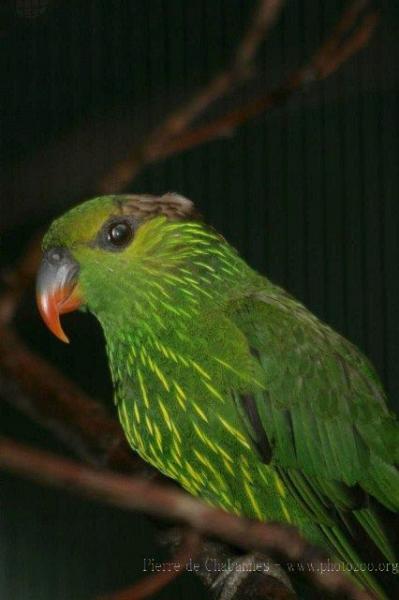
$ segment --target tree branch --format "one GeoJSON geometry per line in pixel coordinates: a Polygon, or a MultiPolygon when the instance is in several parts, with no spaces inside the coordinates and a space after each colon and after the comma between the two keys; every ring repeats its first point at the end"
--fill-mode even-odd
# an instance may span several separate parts
{"type": "Polygon", "coordinates": [[[123,189],[145,166],[198,146],[232,132],[236,128],[249,120],[286,103],[294,94],[306,88],[309,84],[326,78],[334,72],[353,55],[366,46],[374,31],[379,19],[379,11],[372,9],[368,0],[355,0],[344,12],[331,34],[306,64],[292,72],[281,84],[274,89],[237,107],[223,115],[195,128],[190,128],[192,121],[205,113],[206,109],[217,100],[233,90],[236,84],[242,81],[250,66],[260,42],[276,18],[282,6],[280,1],[261,2],[242,42],[237,51],[232,67],[219,75],[201,92],[147,136],[145,141],[133,150],[131,154],[112,167],[99,183],[98,188],[101,193],[114,193],[123,189]]]}
{"type": "Polygon", "coordinates": [[[164,122],[146,137],[146,141],[138,148],[133,150],[132,155],[114,166],[99,184],[99,190],[105,193],[122,189],[137,173],[144,165],[156,161],[162,149],[170,140],[182,135],[196,118],[204,114],[211,105],[233,91],[240,84],[246,80],[253,74],[254,68],[253,63],[258,49],[278,17],[284,4],[284,0],[260,0],[251,18],[246,31],[236,51],[230,66],[224,71],[218,74],[186,104],[167,117],[164,122]]]}
{"type": "Polygon", "coordinates": [[[283,558],[294,563],[313,564],[313,569],[305,570],[303,574],[323,589],[332,592],[346,593],[352,598],[358,600],[370,600],[371,596],[365,590],[360,590],[354,582],[339,571],[337,565],[332,570],[328,557],[317,548],[305,541],[293,527],[274,523],[267,524],[237,516],[206,504],[173,486],[159,484],[144,478],[124,476],[107,471],[100,471],[80,464],[74,461],[56,456],[0,437],[0,469],[42,483],[77,493],[119,508],[143,512],[150,515],[186,525],[204,535],[216,537],[230,544],[244,549],[257,550],[276,557],[283,558]]]}

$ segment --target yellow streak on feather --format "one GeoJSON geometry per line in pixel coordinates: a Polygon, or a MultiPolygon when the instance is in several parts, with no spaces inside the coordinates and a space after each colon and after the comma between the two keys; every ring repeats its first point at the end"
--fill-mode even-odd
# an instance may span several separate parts
{"type": "Polygon", "coordinates": [[[160,408],[165,422],[169,430],[172,432],[172,423],[169,414],[160,397],[158,395],[158,403],[160,408]]]}
{"type": "Polygon", "coordinates": [[[169,392],[170,388],[169,385],[165,377],[162,372],[156,364],[154,364],[154,370],[157,376],[163,385],[167,392],[168,390],[169,392]]]}
{"type": "Polygon", "coordinates": [[[157,424],[155,423],[154,422],[155,438],[156,442],[161,453],[163,452],[162,443],[162,435],[160,430],[157,424]]]}
{"type": "Polygon", "coordinates": [[[159,469],[161,469],[164,467],[164,464],[162,460],[155,449],[152,443],[150,441],[149,446],[150,450],[154,458],[153,457],[152,461],[159,469]]]}
{"type": "Polygon", "coordinates": [[[234,462],[233,458],[218,444],[215,444],[216,447],[218,451],[226,460],[231,462],[232,463],[234,462]]]}
{"type": "Polygon", "coordinates": [[[208,480],[207,483],[207,487],[209,487],[214,493],[218,498],[220,494],[220,490],[212,483],[213,482],[208,480]]]}
{"type": "Polygon", "coordinates": [[[215,269],[209,265],[200,261],[193,261],[193,264],[200,266],[204,268],[210,272],[213,273],[215,273],[215,269]]]}
{"type": "Polygon", "coordinates": [[[162,300],[159,300],[160,304],[167,310],[175,315],[179,317],[183,314],[183,315],[191,317],[190,316],[192,315],[190,315],[181,309],[177,309],[172,305],[167,303],[162,300]]]}
{"type": "Polygon", "coordinates": [[[151,435],[153,435],[153,429],[152,424],[148,416],[149,415],[145,415],[145,419],[147,427],[148,430],[151,435]]]}
{"type": "Polygon", "coordinates": [[[181,479],[181,477],[179,478],[179,476],[173,464],[169,461],[164,467],[168,475],[169,476],[173,476],[175,479],[181,479]]]}
{"type": "Polygon", "coordinates": [[[244,486],[246,494],[252,505],[255,513],[257,517],[261,520],[263,520],[264,516],[257,502],[249,485],[245,480],[244,482],[244,486]]]}
{"type": "Polygon", "coordinates": [[[216,447],[206,435],[195,422],[192,422],[193,428],[197,435],[204,444],[208,447],[216,454],[218,454],[217,448],[216,447]]]}
{"type": "Polygon", "coordinates": [[[182,439],[180,434],[175,424],[172,421],[172,429],[174,433],[175,437],[175,438],[174,442],[177,439],[181,445],[182,441],[182,439]]]}
{"type": "Polygon", "coordinates": [[[147,409],[150,406],[148,397],[146,389],[142,375],[140,370],[137,366],[137,374],[141,391],[144,403],[147,409]]]}
{"type": "Polygon", "coordinates": [[[211,378],[207,372],[203,370],[201,366],[196,362],[191,359],[190,358],[190,362],[195,369],[206,379],[211,380],[211,378]]]}
{"type": "Polygon", "coordinates": [[[198,493],[198,485],[192,480],[188,480],[184,475],[180,475],[179,479],[181,482],[184,488],[188,491],[193,495],[197,495],[198,493]]]}
{"type": "Polygon", "coordinates": [[[235,476],[235,474],[231,465],[225,458],[222,458],[223,463],[227,471],[233,476],[235,476]]]}
{"type": "Polygon", "coordinates": [[[138,423],[140,423],[141,419],[140,413],[139,411],[137,402],[134,402],[133,408],[135,417],[138,423]]]}
{"type": "Polygon", "coordinates": [[[171,453],[171,455],[172,457],[179,466],[180,467],[182,467],[182,463],[178,454],[177,453],[175,448],[172,448],[171,453]]]}
{"type": "Polygon", "coordinates": [[[150,280],[149,281],[150,285],[152,285],[158,289],[161,293],[162,295],[168,299],[170,299],[171,298],[169,294],[167,294],[163,287],[157,282],[152,279],[150,280]]]}
{"type": "Polygon", "coordinates": [[[263,387],[262,383],[252,376],[253,375],[249,376],[241,371],[239,371],[221,359],[215,356],[211,357],[227,369],[229,370],[242,379],[246,381],[250,381],[260,386],[261,387],[263,387]]]}
{"type": "Polygon", "coordinates": [[[184,391],[178,383],[174,380],[172,380],[173,384],[175,387],[177,392],[176,396],[179,403],[183,410],[186,410],[185,402],[187,399],[186,395],[184,391]]]}
{"type": "Polygon", "coordinates": [[[201,418],[207,423],[208,423],[208,420],[204,412],[203,411],[196,402],[192,401],[192,405],[194,409],[201,418]]]}
{"type": "Polygon", "coordinates": [[[194,470],[194,469],[188,461],[185,461],[185,465],[189,474],[194,478],[192,479],[196,480],[200,485],[205,486],[203,478],[200,476],[198,472],[194,470]]]}
{"type": "Polygon", "coordinates": [[[218,414],[218,418],[226,430],[246,448],[251,450],[250,446],[242,434],[230,424],[222,417],[218,414]]]}
{"type": "Polygon", "coordinates": [[[152,372],[155,372],[155,363],[153,359],[152,360],[151,356],[148,356],[147,358],[150,368],[152,372]]]}
{"type": "Polygon", "coordinates": [[[178,403],[180,407],[181,407],[183,411],[187,411],[187,409],[186,405],[183,401],[179,394],[176,393],[175,396],[178,403]]]}
{"type": "Polygon", "coordinates": [[[240,466],[241,471],[246,479],[251,483],[253,483],[253,479],[248,469],[242,463],[240,466]]]}
{"type": "Polygon", "coordinates": [[[141,348],[140,354],[140,358],[143,365],[145,368],[147,365],[147,361],[145,356],[145,352],[143,352],[143,348],[141,348]]]}
{"type": "Polygon", "coordinates": [[[125,431],[129,431],[130,429],[130,420],[127,412],[127,408],[125,402],[120,402],[118,406],[119,411],[118,411],[125,431]]]}
{"type": "Polygon", "coordinates": [[[228,506],[233,508],[233,504],[231,500],[227,495],[225,492],[221,492],[221,496],[225,502],[228,506]]]}
{"type": "Polygon", "coordinates": [[[279,494],[284,498],[286,497],[286,489],[277,473],[274,473],[274,476],[276,488],[279,494]]]}
{"type": "Polygon", "coordinates": [[[211,394],[223,403],[225,402],[225,401],[223,397],[212,385],[207,382],[203,380],[202,381],[202,382],[205,386],[211,393],[211,394]]]}
{"type": "Polygon", "coordinates": [[[288,522],[291,523],[292,521],[291,515],[290,514],[284,502],[280,498],[280,503],[282,510],[283,513],[288,522]]]}
{"type": "Polygon", "coordinates": [[[181,448],[177,442],[175,438],[173,440],[173,445],[179,457],[183,456],[182,455],[182,451],[181,448]]]}
{"type": "Polygon", "coordinates": [[[166,347],[162,344],[158,344],[158,347],[161,353],[167,358],[169,358],[169,353],[166,347]]]}
{"type": "Polygon", "coordinates": [[[200,462],[210,471],[221,486],[225,489],[226,489],[226,484],[224,480],[222,478],[220,474],[212,465],[198,450],[194,449],[193,452],[200,462]]]}
{"type": "Polygon", "coordinates": [[[268,487],[269,485],[269,483],[266,475],[263,468],[259,466],[258,469],[259,474],[261,478],[268,487]]]}

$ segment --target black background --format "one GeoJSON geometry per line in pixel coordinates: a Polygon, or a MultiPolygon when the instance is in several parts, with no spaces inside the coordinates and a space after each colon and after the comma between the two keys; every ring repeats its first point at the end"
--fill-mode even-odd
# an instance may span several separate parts
{"type": "MultiPolygon", "coordinates": [[[[146,169],[128,189],[152,193],[175,190],[193,199],[205,216],[258,269],[299,297],[319,316],[360,346],[373,361],[395,406],[399,408],[398,338],[399,334],[399,219],[398,68],[399,10],[396,2],[383,2],[383,19],[369,47],[327,80],[292,98],[286,106],[259,118],[226,137],[146,169]]],[[[27,1],[3,2],[0,9],[1,123],[0,261],[4,265],[18,257],[30,236],[70,205],[93,194],[99,175],[163,117],[226,65],[256,3],[236,0],[27,1]]],[[[122,513],[0,474],[0,598],[20,600],[85,600],[129,584],[142,574],[142,558],[163,555],[154,542],[153,528],[143,516],[122,513]]],[[[17,326],[33,348],[41,352],[112,409],[111,391],[101,332],[92,318],[84,315],[66,316],[65,327],[73,342],[69,347],[59,344],[45,329],[34,310],[33,289],[18,313],[17,326]]],[[[258,57],[259,75],[253,85],[260,90],[272,85],[310,56],[337,20],[345,1],[290,0],[258,57]]],[[[51,437],[0,401],[0,432],[42,446],[65,452],[51,437]]],[[[165,598],[204,598],[206,594],[194,579],[186,575],[160,597],[165,598]]]]}

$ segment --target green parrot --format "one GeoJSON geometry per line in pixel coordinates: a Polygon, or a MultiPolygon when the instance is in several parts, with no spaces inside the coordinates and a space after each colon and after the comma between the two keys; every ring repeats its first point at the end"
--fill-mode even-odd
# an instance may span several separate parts
{"type": "Polygon", "coordinates": [[[382,511],[392,519],[399,508],[399,427],[394,415],[387,408],[385,395],[377,376],[367,359],[348,341],[318,319],[288,293],[253,270],[219,233],[204,223],[190,200],[171,192],[160,197],[145,195],[118,195],[97,197],[73,208],[53,223],[43,241],[44,254],[37,281],[37,298],[40,311],[49,328],[64,341],[68,341],[60,323],[60,315],[83,306],[96,316],[103,329],[120,422],[132,448],[143,458],[195,496],[231,512],[262,521],[277,521],[295,525],[307,539],[328,549],[333,556],[353,570],[360,585],[372,590],[378,598],[387,598],[374,573],[357,567],[375,555],[388,566],[396,562],[394,544],[383,525],[382,511]]]}

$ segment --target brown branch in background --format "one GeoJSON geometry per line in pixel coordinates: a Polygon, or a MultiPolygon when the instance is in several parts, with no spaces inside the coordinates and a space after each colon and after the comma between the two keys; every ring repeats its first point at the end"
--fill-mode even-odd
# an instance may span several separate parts
{"type": "Polygon", "coordinates": [[[201,545],[201,538],[197,531],[189,530],[183,534],[181,542],[175,555],[168,561],[171,565],[176,565],[176,569],[172,568],[168,570],[157,572],[140,580],[130,588],[106,596],[102,596],[97,600],[143,600],[148,598],[160,591],[180,575],[184,572],[182,567],[191,559],[194,560],[200,551],[201,545]]]}
{"type": "Polygon", "coordinates": [[[318,79],[323,79],[335,71],[347,60],[358,51],[365,47],[372,35],[379,19],[379,13],[376,8],[371,9],[369,0],[355,0],[346,10],[328,38],[314,56],[311,62],[318,79]]]}
{"type": "Polygon", "coordinates": [[[165,123],[149,137],[148,150],[149,158],[151,154],[151,146],[153,146],[152,152],[156,151],[156,147],[163,144],[164,140],[177,136],[183,131],[197,118],[207,110],[209,106],[227,94],[232,92],[237,86],[251,76],[254,70],[253,62],[259,47],[265,39],[266,35],[276,20],[283,6],[283,0],[260,0],[244,36],[238,47],[230,68],[214,77],[207,86],[203,89],[183,107],[178,110],[166,119],[165,123]]]}
{"type": "Polygon", "coordinates": [[[260,0],[250,21],[247,29],[236,51],[235,55],[229,68],[215,76],[205,87],[186,104],[167,117],[163,123],[147,136],[145,141],[141,147],[133,151],[132,155],[115,166],[103,179],[98,186],[101,192],[115,192],[121,189],[130,181],[144,165],[154,162],[161,155],[163,147],[171,140],[183,134],[196,118],[202,115],[211,105],[233,91],[240,84],[249,78],[254,72],[254,61],[257,51],[280,14],[285,0],[260,0]]]}
{"type": "Polygon", "coordinates": [[[333,57],[340,54],[340,48],[344,47],[343,41],[350,39],[357,39],[358,35],[353,35],[356,31],[356,25],[363,12],[363,18],[368,19],[370,15],[376,15],[375,9],[369,13],[364,12],[370,9],[370,0],[354,0],[350,6],[344,11],[339,21],[328,38],[321,47],[318,53],[318,70],[323,71],[323,63],[334,63],[333,57]]]}
{"type": "Polygon", "coordinates": [[[98,188],[101,193],[115,193],[124,188],[137,174],[145,166],[231,133],[236,128],[249,120],[283,104],[295,93],[306,88],[309,84],[326,78],[334,72],[353,55],[366,46],[374,31],[379,19],[379,11],[370,9],[370,3],[365,0],[356,0],[346,10],[328,38],[307,63],[292,73],[276,88],[257,98],[251,100],[221,116],[195,128],[190,128],[193,119],[203,115],[209,105],[232,91],[248,70],[261,40],[261,32],[265,35],[276,18],[282,6],[281,2],[261,2],[259,7],[244,39],[237,52],[233,68],[218,76],[193,100],[166,120],[164,124],[154,130],[142,145],[133,150],[132,154],[115,165],[99,183],[98,188]]]}
{"type": "Polygon", "coordinates": [[[328,557],[301,537],[295,528],[282,524],[253,521],[209,506],[192,496],[171,485],[162,485],[144,478],[120,475],[109,471],[100,471],[80,464],[74,461],[56,456],[0,437],[0,469],[44,484],[74,492],[119,508],[138,511],[185,525],[203,535],[214,536],[228,543],[241,548],[261,551],[297,564],[313,564],[313,569],[305,570],[303,574],[321,588],[330,592],[343,593],[356,600],[371,600],[372,596],[360,588],[337,568],[331,568],[333,563],[328,562],[328,557]]]}
{"type": "MultiPolygon", "coordinates": [[[[175,154],[189,150],[211,140],[230,134],[237,127],[269,110],[276,108],[287,102],[294,94],[308,87],[311,83],[323,80],[335,71],[354,54],[367,44],[376,26],[379,16],[377,12],[373,12],[365,17],[349,38],[343,41],[340,47],[331,44],[336,41],[338,27],[331,37],[322,46],[305,65],[295,71],[278,87],[262,96],[256,98],[210,122],[194,129],[189,129],[179,138],[174,138],[166,145],[159,149],[159,154],[153,159],[162,160],[175,154]]],[[[346,23],[346,12],[341,20],[346,23]]]]}

